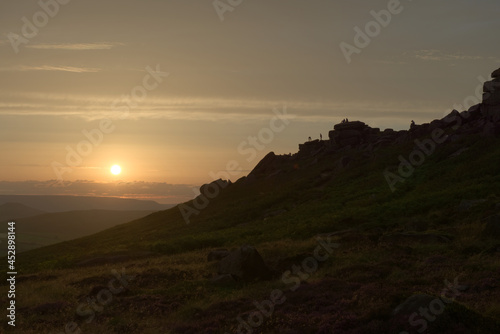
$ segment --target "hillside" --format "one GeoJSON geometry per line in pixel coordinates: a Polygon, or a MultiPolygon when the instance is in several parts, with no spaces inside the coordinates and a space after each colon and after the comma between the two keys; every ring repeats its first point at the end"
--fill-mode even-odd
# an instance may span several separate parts
{"type": "Polygon", "coordinates": [[[2,222],[15,219],[33,216],[45,213],[44,211],[32,208],[25,205],[18,203],[14,203],[8,202],[0,205],[0,221],[2,222]]]}
{"type": "Polygon", "coordinates": [[[0,204],[12,202],[22,204],[29,207],[48,212],[58,212],[84,210],[118,210],[155,211],[164,210],[173,206],[170,204],[160,204],[154,201],[148,200],[143,200],[109,197],[74,196],[52,195],[0,195],[0,204]]]}
{"type": "MultiPolygon", "coordinates": [[[[218,180],[201,188],[202,195],[194,200],[90,236],[20,254],[17,263],[24,275],[18,277],[18,308],[22,315],[14,332],[25,333],[63,332],[65,325],[94,333],[419,333],[499,333],[500,327],[500,105],[486,93],[483,103],[463,112],[455,111],[443,119],[413,126],[407,131],[379,130],[358,121],[335,124],[328,140],[303,143],[295,155],[268,154],[248,176],[233,183],[218,180]],[[124,284],[124,289],[115,289],[116,277],[124,284]],[[263,261],[248,247],[255,246],[263,261]]],[[[1,296],[8,289],[2,286],[1,296]]]]}
{"type": "MultiPolygon", "coordinates": [[[[86,210],[84,211],[74,211],[50,213],[46,213],[29,217],[15,219],[16,225],[17,253],[37,248],[93,234],[107,229],[114,226],[128,222],[128,221],[146,216],[154,211],[124,211],[102,210],[86,210]]],[[[0,255],[5,256],[7,250],[2,247],[0,255]]],[[[7,237],[0,237],[0,242],[5,244],[7,237]]],[[[6,226],[5,224],[2,232],[6,231],[6,226]]]]}

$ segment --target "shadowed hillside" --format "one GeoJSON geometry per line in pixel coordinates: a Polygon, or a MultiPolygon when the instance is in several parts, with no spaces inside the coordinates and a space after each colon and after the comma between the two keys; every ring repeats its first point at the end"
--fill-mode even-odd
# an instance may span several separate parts
{"type": "Polygon", "coordinates": [[[5,203],[0,205],[0,221],[4,222],[4,221],[33,216],[45,213],[44,211],[32,208],[22,204],[18,203],[12,203],[8,202],[10,203],[5,203]]]}
{"type": "MultiPolygon", "coordinates": [[[[17,245],[16,249],[18,253],[29,250],[81,237],[102,231],[114,226],[128,222],[128,221],[146,216],[152,213],[152,211],[123,211],[101,210],[88,210],[84,211],[74,211],[51,213],[47,213],[23,218],[15,219],[16,225],[16,237],[17,245]]],[[[2,236],[0,242],[5,244],[6,240],[6,236],[2,236]]],[[[1,253],[3,257],[6,253],[6,249],[2,248],[1,253]]],[[[3,221],[6,227],[7,220],[3,221]]]]}
{"type": "Polygon", "coordinates": [[[48,212],[57,212],[81,210],[138,210],[157,211],[166,209],[174,206],[170,204],[160,204],[154,201],[130,199],[110,197],[71,196],[34,195],[0,195],[0,204],[12,202],[22,204],[40,210],[48,212]]]}

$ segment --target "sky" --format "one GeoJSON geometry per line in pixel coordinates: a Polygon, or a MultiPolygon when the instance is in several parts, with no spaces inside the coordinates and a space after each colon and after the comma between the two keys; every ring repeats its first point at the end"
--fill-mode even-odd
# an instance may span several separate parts
{"type": "Polygon", "coordinates": [[[280,154],[295,153],[306,138],[328,138],[328,132],[343,119],[360,120],[373,127],[407,129],[412,119],[419,124],[438,118],[460,105],[465,109],[476,101],[481,85],[500,64],[500,46],[498,42],[500,3],[496,0],[340,0],[336,1],[302,0],[227,0],[205,1],[183,0],[2,0],[0,7],[0,194],[64,194],[152,198],[164,203],[176,203],[194,197],[197,187],[220,177],[235,181],[246,174],[270,151],[280,154]],[[114,176],[109,171],[113,164],[122,166],[122,173],[114,176]]]}

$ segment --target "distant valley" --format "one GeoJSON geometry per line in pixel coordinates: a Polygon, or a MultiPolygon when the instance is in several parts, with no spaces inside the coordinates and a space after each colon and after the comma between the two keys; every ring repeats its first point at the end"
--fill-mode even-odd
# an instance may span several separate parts
{"type": "Polygon", "coordinates": [[[1,195],[0,200],[0,220],[2,227],[0,234],[0,256],[6,256],[6,230],[8,221],[16,221],[16,235],[17,253],[93,234],[104,230],[148,215],[155,212],[167,209],[174,205],[160,204],[154,201],[101,197],[55,196],[15,196],[1,195]]]}

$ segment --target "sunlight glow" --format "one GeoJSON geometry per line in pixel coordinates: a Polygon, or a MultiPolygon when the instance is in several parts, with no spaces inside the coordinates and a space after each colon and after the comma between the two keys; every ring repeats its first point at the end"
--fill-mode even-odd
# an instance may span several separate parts
{"type": "Polygon", "coordinates": [[[119,165],[113,165],[110,170],[113,175],[118,175],[120,174],[122,169],[121,168],[119,165]]]}

